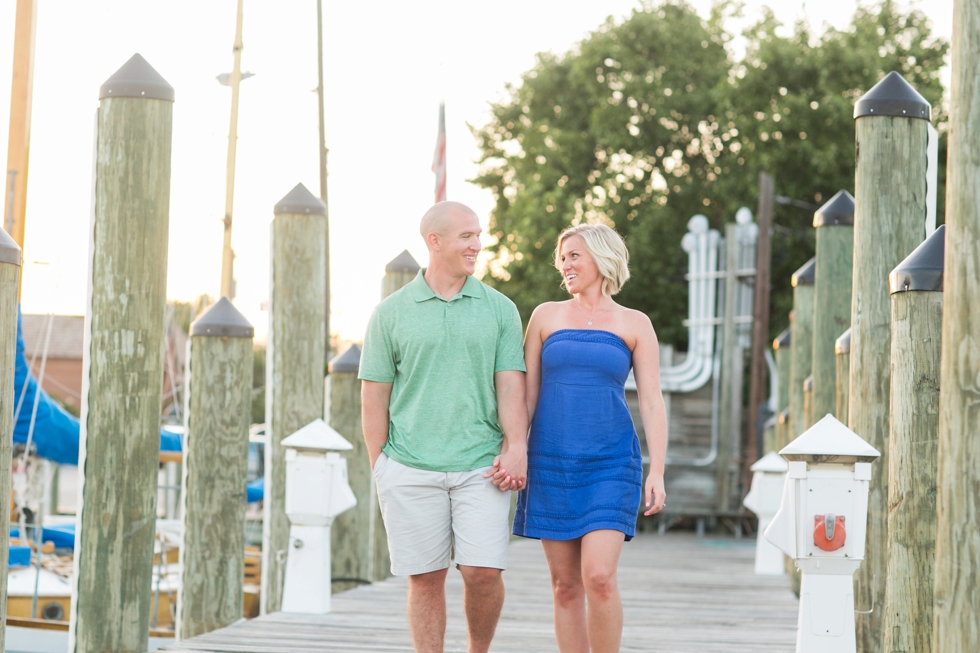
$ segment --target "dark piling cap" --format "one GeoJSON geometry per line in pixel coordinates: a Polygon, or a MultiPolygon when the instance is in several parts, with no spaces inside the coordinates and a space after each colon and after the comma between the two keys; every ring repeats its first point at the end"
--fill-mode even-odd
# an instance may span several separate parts
{"type": "Polygon", "coordinates": [[[773,342],[773,349],[777,350],[789,347],[791,346],[791,327],[788,327],[775,338],[773,342]]]}
{"type": "Polygon", "coordinates": [[[838,355],[849,354],[851,346],[851,328],[848,328],[835,342],[835,354],[838,355]]]}
{"type": "Polygon", "coordinates": [[[778,423],[784,425],[788,424],[790,419],[790,412],[788,408],[778,414],[777,419],[778,423]]]}
{"type": "Polygon", "coordinates": [[[887,75],[856,102],[854,112],[854,119],[866,116],[890,116],[916,118],[927,120],[931,120],[931,106],[928,101],[911,86],[901,75],[893,71],[887,75]]]}
{"type": "Polygon", "coordinates": [[[0,263],[5,263],[22,266],[22,251],[16,242],[7,234],[5,230],[0,229],[0,263]]]}
{"type": "Polygon", "coordinates": [[[814,215],[813,226],[818,227],[832,225],[848,225],[853,226],[854,222],[854,197],[846,190],[840,190],[829,200],[816,211],[814,215]]]}
{"type": "Polygon", "coordinates": [[[305,214],[326,216],[326,205],[318,198],[311,193],[302,183],[298,183],[294,188],[275,205],[274,210],[274,215],[287,214],[305,214]]]}
{"type": "Polygon", "coordinates": [[[816,257],[814,257],[792,274],[792,285],[794,288],[800,285],[813,285],[815,281],[815,271],[816,257]]]}
{"type": "Polygon", "coordinates": [[[100,100],[113,97],[131,97],[157,99],[173,102],[175,98],[174,89],[139,53],[135,54],[100,87],[99,96],[100,100]]]}
{"type": "Polygon", "coordinates": [[[943,286],[945,225],[941,225],[889,274],[889,287],[892,294],[910,291],[926,291],[943,292],[943,286]]]}
{"type": "Polygon", "coordinates": [[[421,269],[420,266],[408,250],[405,250],[397,256],[386,265],[385,272],[395,272],[416,273],[421,269]]]}
{"type": "Polygon", "coordinates": [[[328,367],[330,373],[357,373],[359,370],[359,364],[361,353],[361,347],[353,343],[348,349],[331,360],[328,367]]]}
{"type": "Polygon", "coordinates": [[[813,376],[811,375],[804,380],[803,385],[804,392],[813,392],[813,376]]]}
{"type": "Polygon", "coordinates": [[[766,430],[773,429],[778,422],[777,416],[774,415],[764,422],[763,428],[766,430]]]}
{"type": "Polygon", "coordinates": [[[238,311],[227,297],[223,297],[211,306],[191,325],[190,336],[216,336],[246,338],[252,338],[254,334],[254,329],[244,316],[238,311]]]}

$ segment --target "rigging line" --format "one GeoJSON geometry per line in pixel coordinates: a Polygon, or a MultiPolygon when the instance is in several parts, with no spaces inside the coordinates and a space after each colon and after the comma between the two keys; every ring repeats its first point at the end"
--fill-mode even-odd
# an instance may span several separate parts
{"type": "Polygon", "coordinates": [[[48,329],[46,333],[38,379],[38,383],[34,399],[30,423],[22,461],[22,465],[26,474],[26,469],[28,456],[32,442],[41,392],[45,371],[52,331],[54,315],[52,311],[49,315],[48,329]]]}
{"type": "MultiPolygon", "coordinates": [[[[15,411],[13,420],[15,425],[16,425],[26,394],[29,383],[27,379],[25,379],[15,411]]],[[[35,347],[32,352],[29,369],[32,373],[38,352],[38,349],[35,347]]],[[[54,317],[53,313],[50,313],[46,316],[49,322],[53,322],[54,317]]],[[[46,328],[50,329],[50,324],[46,323],[46,328]]]]}
{"type": "MultiPolygon", "coordinates": [[[[59,389],[63,391],[70,396],[76,399],[81,399],[81,395],[76,391],[60,382],[54,377],[49,377],[46,381],[59,389]]],[[[34,372],[33,368],[31,368],[31,372],[34,372]]]]}

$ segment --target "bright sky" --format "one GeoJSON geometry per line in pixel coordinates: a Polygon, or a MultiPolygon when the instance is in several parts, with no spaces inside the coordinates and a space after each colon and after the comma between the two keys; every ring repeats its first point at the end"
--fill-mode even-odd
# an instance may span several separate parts
{"type": "MultiPolygon", "coordinates": [[[[331,329],[347,339],[360,340],[370,313],[379,298],[384,265],[406,248],[425,266],[425,249],[417,231],[418,219],[433,201],[432,159],[440,100],[447,102],[448,198],[470,204],[486,221],[493,204],[490,194],[465,181],[475,175],[478,150],[466,124],[483,124],[489,116],[488,103],[501,98],[506,82],[516,82],[540,51],[566,52],[610,15],[623,17],[640,4],[638,0],[501,0],[489,4],[441,0],[350,2],[324,1],[326,109],[333,292],[331,329]]],[[[85,313],[93,128],[99,86],[135,52],[141,53],[175,88],[168,285],[168,297],[183,300],[219,291],[227,135],[231,92],[214,80],[217,74],[231,70],[236,0],[88,0],[39,0],[23,290],[24,312],[85,313]]],[[[268,317],[261,307],[268,294],[269,230],[273,205],[299,181],[318,195],[315,0],[276,2],[245,0],[243,70],[256,73],[242,84],[233,234],[238,307],[255,326],[258,341],[265,338],[268,317]]],[[[788,24],[805,16],[812,26],[846,26],[856,6],[855,0],[776,0],[777,16],[788,24]]],[[[6,151],[15,2],[7,1],[0,7],[0,153],[6,151]]],[[[953,0],[931,0],[920,4],[933,21],[935,32],[950,37],[953,0]]],[[[759,17],[760,0],[747,0],[745,22],[759,17]]],[[[706,15],[711,0],[694,0],[693,5],[706,15]]]]}

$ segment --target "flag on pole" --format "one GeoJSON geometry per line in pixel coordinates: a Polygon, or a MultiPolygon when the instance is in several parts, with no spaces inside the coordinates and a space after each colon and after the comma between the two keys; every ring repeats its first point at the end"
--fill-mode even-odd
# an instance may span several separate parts
{"type": "Polygon", "coordinates": [[[431,170],[435,173],[435,200],[437,203],[447,200],[446,187],[446,140],[445,117],[445,107],[444,102],[440,104],[438,134],[431,170]]]}

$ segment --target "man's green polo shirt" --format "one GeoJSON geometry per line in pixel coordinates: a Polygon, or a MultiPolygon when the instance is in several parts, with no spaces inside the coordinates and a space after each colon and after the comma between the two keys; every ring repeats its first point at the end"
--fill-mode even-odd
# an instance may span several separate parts
{"type": "Polygon", "coordinates": [[[393,460],[410,467],[434,471],[469,471],[490,465],[502,446],[502,431],[498,423],[494,373],[505,371],[525,371],[522,347],[522,325],[516,306],[508,298],[471,276],[467,278],[460,292],[448,302],[434,293],[424,281],[424,268],[413,281],[384,300],[374,311],[369,324],[360,360],[359,379],[393,384],[389,408],[390,418],[389,438],[382,450],[393,460]]]}

